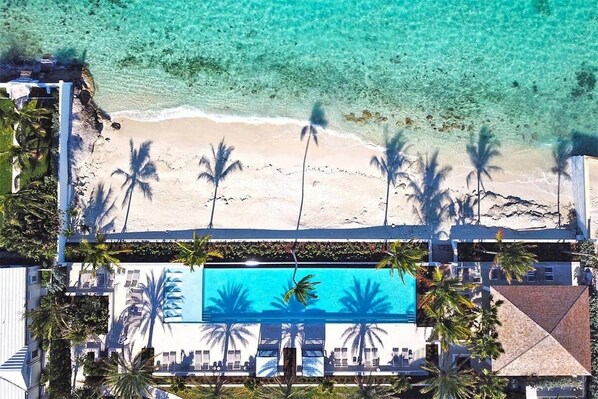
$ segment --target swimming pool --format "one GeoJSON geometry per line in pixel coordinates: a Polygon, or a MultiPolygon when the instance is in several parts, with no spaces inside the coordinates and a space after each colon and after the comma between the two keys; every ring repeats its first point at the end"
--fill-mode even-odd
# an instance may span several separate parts
{"type": "Polygon", "coordinates": [[[314,322],[318,321],[333,322],[415,322],[416,279],[406,275],[404,284],[397,276],[391,277],[388,270],[377,270],[372,267],[335,267],[300,267],[297,276],[297,280],[309,274],[315,274],[313,281],[321,282],[317,287],[318,299],[310,302],[306,308],[293,298],[287,305],[282,299],[283,295],[292,285],[293,267],[207,267],[192,273],[186,268],[167,268],[165,279],[164,318],[166,322],[240,322],[247,323],[270,322],[314,322]]]}

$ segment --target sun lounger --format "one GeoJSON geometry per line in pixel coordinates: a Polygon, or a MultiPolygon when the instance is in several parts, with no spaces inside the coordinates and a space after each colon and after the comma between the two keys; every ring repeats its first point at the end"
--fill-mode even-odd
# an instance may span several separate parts
{"type": "Polygon", "coordinates": [[[408,367],[409,365],[409,360],[408,356],[409,350],[408,348],[402,348],[401,352],[402,364],[403,367],[408,367]]]}
{"type": "Polygon", "coordinates": [[[131,287],[135,287],[139,284],[138,283],[140,276],[140,270],[134,270],[133,273],[131,280],[131,287]]]}

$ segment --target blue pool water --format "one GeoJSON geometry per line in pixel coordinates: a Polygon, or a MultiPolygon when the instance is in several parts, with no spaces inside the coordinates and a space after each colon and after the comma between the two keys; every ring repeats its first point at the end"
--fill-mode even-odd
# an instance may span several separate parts
{"type": "MultiPolygon", "coordinates": [[[[365,321],[374,322],[415,322],[415,308],[416,290],[414,277],[406,276],[404,284],[398,277],[390,277],[388,270],[378,270],[371,268],[300,268],[297,275],[297,280],[309,274],[315,274],[313,281],[321,282],[317,287],[318,299],[309,303],[307,308],[293,299],[287,304],[281,299],[292,283],[293,268],[245,268],[206,268],[201,272],[190,273],[187,269],[177,269],[178,291],[176,295],[169,294],[167,288],[165,296],[171,296],[170,303],[178,301],[177,310],[168,314],[173,317],[165,321],[176,322],[240,322],[251,323],[272,321],[277,322],[308,322],[312,321],[343,322],[365,321]]],[[[166,298],[165,307],[169,306],[166,298]]]]}

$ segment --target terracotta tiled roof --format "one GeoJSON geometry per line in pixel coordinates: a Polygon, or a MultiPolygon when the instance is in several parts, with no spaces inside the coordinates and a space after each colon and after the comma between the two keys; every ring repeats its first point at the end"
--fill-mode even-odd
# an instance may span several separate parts
{"type": "Polygon", "coordinates": [[[505,353],[492,362],[492,370],[506,376],[522,376],[526,375],[547,376],[591,375],[589,308],[589,298],[587,286],[492,286],[491,291],[494,301],[501,300],[505,302],[499,309],[499,318],[502,324],[497,328],[505,353]]]}

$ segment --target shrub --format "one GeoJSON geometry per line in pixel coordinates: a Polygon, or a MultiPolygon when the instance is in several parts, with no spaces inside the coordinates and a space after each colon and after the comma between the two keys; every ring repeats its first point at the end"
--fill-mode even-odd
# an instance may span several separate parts
{"type": "Polygon", "coordinates": [[[97,335],[106,334],[108,330],[109,308],[108,309],[109,302],[107,297],[99,296],[75,296],[72,299],[74,305],[68,309],[73,313],[70,314],[68,319],[73,323],[90,329],[92,333],[97,335]]]}
{"type": "MultiPolygon", "coordinates": [[[[383,243],[355,242],[302,242],[297,245],[296,252],[298,259],[302,262],[377,262],[385,256],[383,243]]],[[[292,242],[246,242],[211,242],[208,249],[218,251],[223,254],[222,262],[243,262],[249,260],[276,262],[292,262],[291,252],[292,242]]],[[[178,256],[180,249],[176,242],[130,242],[126,243],[110,243],[110,250],[128,250],[116,256],[121,262],[171,262],[178,256]]],[[[83,256],[78,249],[79,245],[73,243],[66,246],[66,261],[77,262],[83,261],[83,256]]],[[[422,247],[427,248],[427,243],[421,242],[422,247]]]]}
{"type": "Polygon", "coordinates": [[[598,258],[596,254],[596,248],[594,242],[590,240],[586,240],[578,243],[578,252],[585,255],[580,255],[580,261],[584,263],[586,267],[598,268],[598,258]]]}
{"type": "Polygon", "coordinates": [[[49,399],[71,399],[71,349],[70,342],[65,339],[59,338],[53,340],[50,347],[49,360],[47,367],[48,383],[49,383],[47,392],[49,399]]]}
{"type": "Polygon", "coordinates": [[[52,178],[44,178],[43,180],[30,183],[18,192],[4,199],[4,207],[0,223],[0,244],[7,250],[16,252],[25,257],[38,261],[47,261],[52,258],[56,252],[57,239],[60,228],[60,221],[56,198],[57,186],[56,180],[52,178]]]}
{"type": "MultiPolygon", "coordinates": [[[[575,243],[529,243],[532,247],[531,252],[535,254],[540,262],[545,261],[558,261],[569,262],[579,260],[579,257],[569,252],[576,252],[577,246],[575,243]]],[[[498,251],[498,245],[493,242],[478,243],[468,242],[460,242],[458,245],[458,262],[492,262],[494,258],[494,254],[483,253],[478,247],[481,246],[487,251],[494,252],[498,251]]]]}

